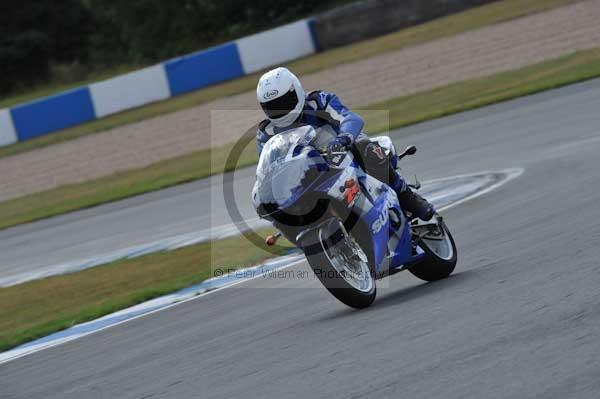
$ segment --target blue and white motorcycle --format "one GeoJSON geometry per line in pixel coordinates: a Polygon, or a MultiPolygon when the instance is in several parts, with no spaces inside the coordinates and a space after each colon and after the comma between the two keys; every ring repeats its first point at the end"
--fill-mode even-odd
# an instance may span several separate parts
{"type": "MultiPolygon", "coordinates": [[[[441,216],[437,213],[430,222],[421,221],[401,209],[395,192],[386,184],[366,174],[359,166],[351,152],[328,154],[326,147],[331,138],[309,126],[302,126],[274,136],[268,141],[262,151],[257,168],[257,178],[253,191],[253,201],[259,216],[270,221],[286,238],[302,250],[315,274],[325,287],[339,300],[350,307],[365,308],[372,304],[376,295],[375,280],[405,270],[426,281],[438,280],[449,276],[454,270],[457,260],[457,250],[452,237],[441,216]]],[[[399,158],[416,153],[415,146],[408,147],[403,154],[397,155],[389,137],[372,138],[386,150],[386,155],[399,158]]],[[[418,189],[420,185],[416,183],[413,189],[418,189]]]]}

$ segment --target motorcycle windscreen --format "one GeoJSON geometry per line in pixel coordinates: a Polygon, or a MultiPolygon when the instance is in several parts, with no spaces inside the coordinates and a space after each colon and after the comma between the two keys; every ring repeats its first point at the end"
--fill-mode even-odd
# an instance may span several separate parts
{"type": "Polygon", "coordinates": [[[296,147],[290,151],[296,150],[300,152],[296,154],[285,154],[276,159],[272,159],[272,162],[267,165],[262,165],[255,184],[256,202],[264,204],[276,204],[279,206],[285,206],[290,204],[297,200],[309,182],[306,178],[311,170],[324,170],[326,167],[321,157],[313,150],[309,148],[300,148],[296,147]]]}
{"type": "Polygon", "coordinates": [[[282,205],[292,199],[293,194],[298,191],[308,170],[319,162],[316,158],[322,160],[318,153],[310,146],[311,141],[315,139],[316,133],[312,126],[301,126],[273,136],[264,146],[257,167],[257,180],[254,187],[255,201],[264,204],[273,204],[282,205]]]}

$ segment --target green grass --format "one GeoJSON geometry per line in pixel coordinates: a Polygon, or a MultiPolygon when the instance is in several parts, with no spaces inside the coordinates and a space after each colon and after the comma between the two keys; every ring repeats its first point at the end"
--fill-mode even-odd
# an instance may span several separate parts
{"type": "MultiPolygon", "coordinates": [[[[234,237],[210,243],[203,243],[173,251],[157,253],[130,260],[124,260],[74,273],[29,282],[15,286],[0,289],[0,352],[32,340],[137,304],[155,297],[167,294],[200,282],[212,276],[211,264],[224,270],[235,269],[256,264],[260,261],[283,253],[290,248],[290,243],[282,239],[280,245],[284,246],[271,253],[257,247],[242,237],[234,237]]],[[[266,236],[266,230],[261,230],[259,234],[266,236]]]]}
{"type": "MultiPolygon", "coordinates": [[[[387,52],[475,29],[564,5],[582,0],[504,0],[471,9],[464,12],[437,19],[427,23],[361,42],[327,51],[288,63],[287,66],[300,75],[311,73],[387,52]]],[[[160,115],[170,113],[221,98],[254,89],[260,73],[255,73],[244,77],[199,90],[174,98],[144,106],[23,142],[0,148],[0,156],[8,156],[24,152],[132,123],[160,115]]],[[[40,91],[6,99],[0,102],[0,108],[43,95],[51,94],[53,87],[47,87],[40,91]]],[[[128,71],[132,68],[127,65],[124,69],[128,71]]],[[[71,84],[69,88],[77,85],[71,84]]],[[[80,82],[84,84],[91,82],[80,82]]]]}
{"type": "MultiPolygon", "coordinates": [[[[198,179],[217,173],[254,164],[257,160],[254,145],[246,145],[236,164],[227,159],[234,146],[229,145],[208,150],[204,150],[157,163],[142,169],[123,172],[88,182],[66,186],[0,203],[0,229],[104,203],[198,179]]],[[[581,52],[517,70],[462,82],[420,93],[368,106],[370,110],[389,110],[389,128],[396,128],[514,98],[600,76],[600,48],[581,52]]],[[[388,126],[370,116],[369,112],[366,119],[366,132],[375,133],[387,130],[388,126]]],[[[249,144],[253,138],[247,137],[249,144]]]]}

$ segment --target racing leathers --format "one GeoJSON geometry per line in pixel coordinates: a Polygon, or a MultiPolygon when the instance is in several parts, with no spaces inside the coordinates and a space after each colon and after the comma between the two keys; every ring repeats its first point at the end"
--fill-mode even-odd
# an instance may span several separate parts
{"type": "Polygon", "coordinates": [[[268,119],[263,120],[259,125],[257,133],[257,148],[259,156],[265,144],[271,137],[277,134],[302,125],[311,125],[317,130],[318,139],[328,141],[330,150],[350,149],[361,167],[370,175],[389,185],[397,194],[401,207],[423,220],[430,220],[435,211],[432,205],[416,193],[412,192],[400,174],[396,170],[397,159],[387,154],[378,142],[370,140],[362,131],[364,123],[361,117],[344,106],[335,94],[319,90],[308,93],[303,111],[294,123],[285,127],[274,126],[268,119]]]}

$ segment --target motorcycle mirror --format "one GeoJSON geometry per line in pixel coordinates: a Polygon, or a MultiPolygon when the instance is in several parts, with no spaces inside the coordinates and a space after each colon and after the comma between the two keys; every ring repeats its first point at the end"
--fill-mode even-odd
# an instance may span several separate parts
{"type": "Polygon", "coordinates": [[[406,148],[404,152],[405,155],[414,155],[417,151],[417,147],[413,145],[411,145],[406,148]]]}
{"type": "Polygon", "coordinates": [[[399,160],[408,155],[414,155],[417,151],[417,147],[413,145],[411,145],[406,148],[403,153],[397,156],[398,160],[399,160]]]}

